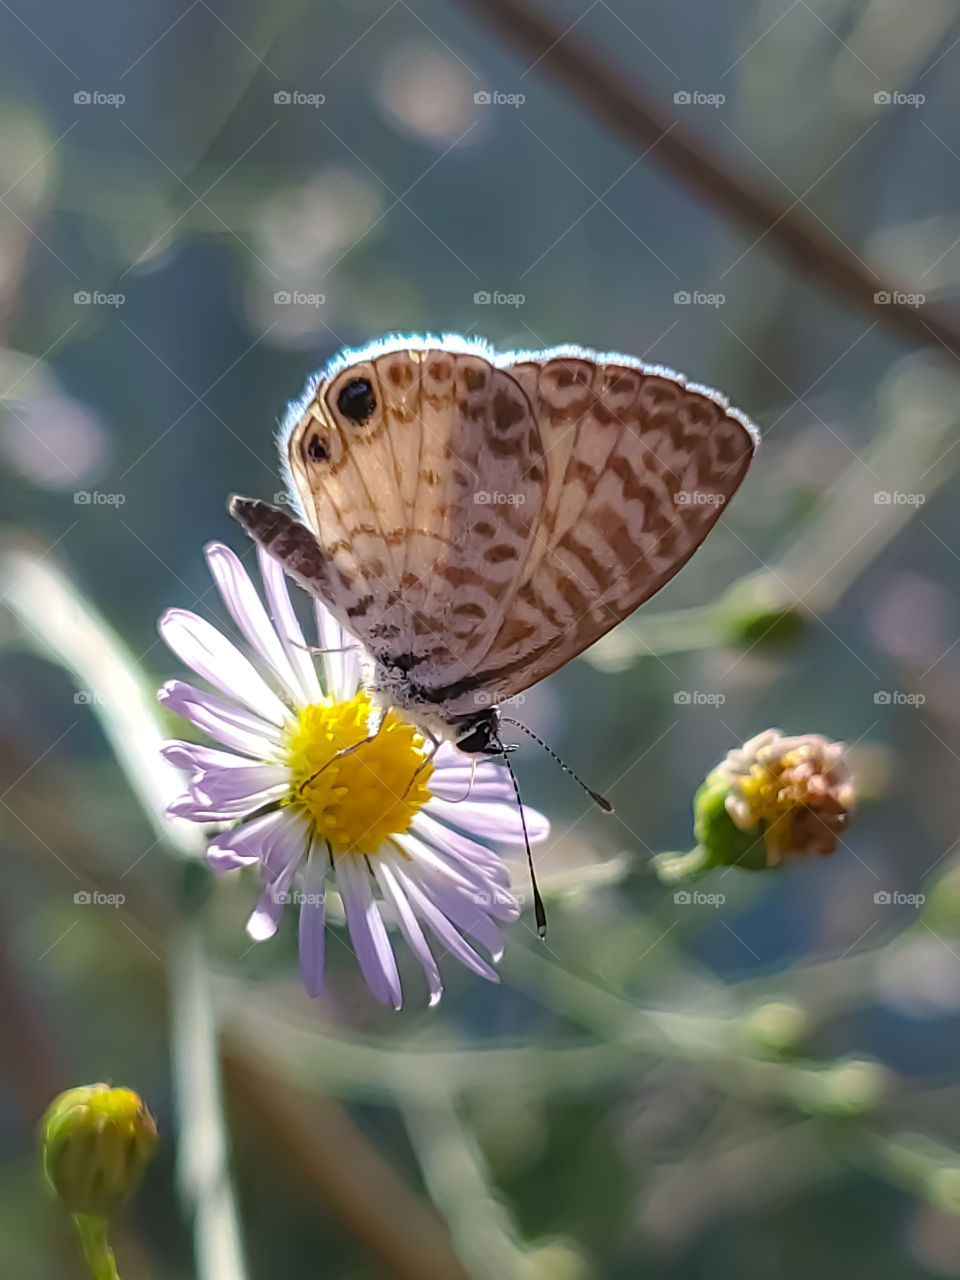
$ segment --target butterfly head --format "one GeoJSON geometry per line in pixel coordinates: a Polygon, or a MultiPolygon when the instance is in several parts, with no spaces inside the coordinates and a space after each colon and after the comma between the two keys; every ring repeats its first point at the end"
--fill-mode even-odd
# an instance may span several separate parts
{"type": "Polygon", "coordinates": [[[454,741],[457,748],[466,755],[485,757],[505,754],[505,749],[500,737],[500,717],[497,707],[488,707],[483,711],[458,719],[453,726],[455,733],[454,741]]]}

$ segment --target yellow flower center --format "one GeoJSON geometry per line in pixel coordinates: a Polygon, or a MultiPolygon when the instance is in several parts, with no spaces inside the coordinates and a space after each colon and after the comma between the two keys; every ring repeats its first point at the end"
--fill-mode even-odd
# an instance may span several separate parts
{"type": "Polygon", "coordinates": [[[751,764],[750,775],[739,778],[739,788],[750,809],[755,825],[764,822],[770,825],[783,822],[805,799],[801,789],[784,778],[784,774],[807,759],[806,749],[800,748],[782,755],[768,753],[770,758],[751,764]]]}
{"type": "Polygon", "coordinates": [[[427,764],[422,735],[391,712],[387,714],[378,734],[367,743],[370,700],[363,691],[347,702],[311,705],[302,710],[286,744],[293,781],[291,802],[309,817],[318,837],[328,842],[335,853],[374,854],[388,837],[406,832],[419,809],[431,798],[427,785],[433,770],[432,762],[427,764]],[[346,754],[339,754],[352,747],[358,748],[346,754]]]}

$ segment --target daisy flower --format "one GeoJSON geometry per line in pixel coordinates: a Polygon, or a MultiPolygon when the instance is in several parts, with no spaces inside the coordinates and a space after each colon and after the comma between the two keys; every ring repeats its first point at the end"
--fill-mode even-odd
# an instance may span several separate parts
{"type": "MultiPolygon", "coordinates": [[[[164,744],[164,758],[190,774],[188,789],[170,805],[169,814],[201,823],[230,824],[210,841],[207,858],[216,871],[257,866],[265,886],[246,928],[256,942],[275,934],[285,903],[298,903],[300,971],[309,995],[318,996],[323,988],[326,885],[332,881],[340,895],[349,936],[365,980],[377,1001],[401,1008],[401,985],[387,924],[394,926],[424,968],[432,1007],[443,993],[438,961],[448,953],[481,977],[498,982],[498,975],[478,947],[496,964],[504,949],[497,921],[514,921],[520,912],[505,864],[487,842],[522,843],[521,817],[506,768],[489,760],[476,764],[445,742],[430,759],[421,733],[390,711],[375,738],[344,755],[366,739],[371,703],[360,682],[360,650],[319,601],[314,601],[323,680],[299,625],[280,565],[258,548],[265,603],[236,555],[226,546],[212,543],[205,551],[217,587],[254,660],[210,623],[188,610],[170,609],[159,622],[160,635],[179,659],[218,692],[173,679],[159,691],[160,702],[218,742],[223,750],[178,740],[164,744]]],[[[530,841],[544,840],[550,827],[539,812],[524,810],[530,841]]]]}

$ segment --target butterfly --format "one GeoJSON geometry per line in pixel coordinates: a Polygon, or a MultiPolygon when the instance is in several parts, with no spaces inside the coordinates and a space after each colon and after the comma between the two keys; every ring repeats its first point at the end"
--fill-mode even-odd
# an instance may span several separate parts
{"type": "Polygon", "coordinates": [[[473,756],[501,753],[500,707],[592,645],[673,577],[701,544],[744,477],[759,439],[755,426],[718,393],[630,357],[565,346],[537,352],[498,354],[485,343],[447,334],[440,338],[399,336],[344,352],[309,382],[304,397],[290,406],[279,439],[297,517],[259,500],[233,497],[229,510],[251,536],[328,609],[365,652],[365,682],[375,705],[411,720],[437,743],[445,737],[473,756]]]}

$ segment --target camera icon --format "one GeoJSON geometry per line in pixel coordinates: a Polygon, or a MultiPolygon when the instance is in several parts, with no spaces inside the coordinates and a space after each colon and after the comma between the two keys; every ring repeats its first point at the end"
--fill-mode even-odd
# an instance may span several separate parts
{"type": "Polygon", "coordinates": [[[90,291],[77,291],[74,295],[73,300],[75,305],[90,305],[92,301],[92,297],[90,291]]]}
{"type": "Polygon", "coordinates": [[[674,303],[678,305],[687,305],[691,303],[691,294],[686,291],[679,291],[674,294],[674,303]]]}
{"type": "Polygon", "coordinates": [[[873,98],[875,105],[890,105],[892,101],[892,96],[890,91],[879,91],[874,94],[873,98]]]}
{"type": "Polygon", "coordinates": [[[491,294],[487,291],[482,290],[475,292],[473,301],[477,305],[487,305],[491,303],[491,294]]]}
{"type": "Polygon", "coordinates": [[[491,494],[486,491],[477,491],[474,496],[474,502],[478,505],[489,505],[491,502],[491,494]]]}
{"type": "Polygon", "coordinates": [[[475,691],[474,698],[475,704],[479,706],[486,706],[491,704],[492,700],[491,696],[488,692],[481,690],[475,691]]]}
{"type": "Polygon", "coordinates": [[[890,691],[877,691],[874,695],[874,703],[877,705],[890,705],[892,701],[892,697],[890,691]]]}
{"type": "Polygon", "coordinates": [[[674,93],[673,98],[674,103],[680,105],[690,104],[691,100],[691,95],[689,91],[679,91],[674,93]]]}
{"type": "Polygon", "coordinates": [[[84,690],[79,690],[75,692],[73,700],[76,705],[87,705],[91,704],[93,700],[90,693],[84,690]]]}
{"type": "Polygon", "coordinates": [[[474,103],[478,105],[490,105],[492,98],[490,91],[477,91],[474,95],[474,103]]]}
{"type": "Polygon", "coordinates": [[[92,900],[90,891],[80,890],[74,893],[73,900],[76,905],[89,905],[92,900]]]}
{"type": "Polygon", "coordinates": [[[877,491],[874,495],[874,505],[891,505],[892,501],[892,494],[888,491],[877,491]]]}
{"type": "Polygon", "coordinates": [[[273,98],[274,103],[278,105],[289,105],[291,102],[291,93],[288,91],[278,91],[274,93],[273,98]]]}
{"type": "Polygon", "coordinates": [[[881,290],[874,293],[874,303],[878,305],[889,305],[892,300],[890,292],[881,290]]]}
{"type": "Polygon", "coordinates": [[[681,690],[675,692],[673,700],[676,705],[691,705],[691,695],[689,691],[681,690]]]}
{"type": "Polygon", "coordinates": [[[891,902],[891,895],[889,891],[877,891],[874,895],[874,903],[878,905],[889,905],[891,902]]]}
{"type": "Polygon", "coordinates": [[[74,493],[74,501],[75,505],[89,505],[91,502],[91,493],[88,491],[78,491],[74,493]]]}
{"type": "Polygon", "coordinates": [[[78,91],[74,93],[73,98],[74,103],[78,105],[86,105],[91,103],[91,94],[87,91],[78,91]]]}
{"type": "Polygon", "coordinates": [[[682,905],[689,905],[691,901],[691,895],[689,891],[679,890],[675,892],[673,900],[675,904],[682,905]]]}
{"type": "Polygon", "coordinates": [[[290,291],[281,290],[275,292],[273,301],[277,305],[289,305],[292,299],[290,291]]]}

